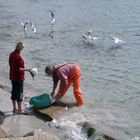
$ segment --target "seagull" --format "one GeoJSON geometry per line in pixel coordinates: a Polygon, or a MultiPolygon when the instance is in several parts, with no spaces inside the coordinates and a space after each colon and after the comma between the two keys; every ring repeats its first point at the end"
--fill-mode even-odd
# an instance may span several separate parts
{"type": "Polygon", "coordinates": [[[127,43],[117,37],[110,37],[114,42],[115,45],[122,45],[127,43]]]}
{"type": "Polygon", "coordinates": [[[55,25],[54,27],[55,21],[54,12],[50,10],[49,12],[51,13],[51,19],[50,24],[51,22],[51,28],[49,34],[49,38],[50,36],[53,40],[54,38],[54,36],[53,35],[55,31],[54,30],[55,25]]]}
{"type": "Polygon", "coordinates": [[[26,21],[25,23],[21,22],[21,25],[23,25],[24,29],[25,32],[27,29],[27,27],[26,27],[29,23],[33,31],[33,33],[36,33],[36,29],[31,21],[26,21]]]}
{"type": "Polygon", "coordinates": [[[21,22],[21,25],[23,25],[24,29],[25,32],[27,30],[26,25],[30,23],[30,21],[26,21],[25,23],[21,22]]]}
{"type": "Polygon", "coordinates": [[[34,33],[36,33],[36,29],[32,23],[30,21],[30,24],[34,33]]]}
{"type": "Polygon", "coordinates": [[[93,32],[90,28],[87,33],[87,35],[93,35],[93,32]]]}
{"type": "Polygon", "coordinates": [[[89,31],[85,34],[82,35],[84,36],[82,36],[85,43],[92,45],[96,45],[96,41],[100,39],[102,39],[94,36],[93,37],[93,33],[92,30],[87,30],[89,31]]]}
{"type": "Polygon", "coordinates": [[[54,13],[51,11],[50,10],[51,14],[51,24],[54,24],[55,22],[54,13]]]}

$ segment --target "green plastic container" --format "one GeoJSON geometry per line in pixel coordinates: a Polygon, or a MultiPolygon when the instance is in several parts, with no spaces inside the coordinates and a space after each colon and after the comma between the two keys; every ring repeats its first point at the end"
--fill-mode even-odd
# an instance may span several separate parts
{"type": "Polygon", "coordinates": [[[31,97],[30,101],[29,102],[31,106],[32,104],[33,108],[38,109],[39,109],[51,106],[52,103],[50,97],[47,93],[46,93],[36,96],[31,97]]]}

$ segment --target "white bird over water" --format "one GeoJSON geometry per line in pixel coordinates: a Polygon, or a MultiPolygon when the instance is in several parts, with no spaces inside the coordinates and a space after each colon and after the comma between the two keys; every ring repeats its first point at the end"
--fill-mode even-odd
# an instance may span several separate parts
{"type": "Polygon", "coordinates": [[[89,44],[90,45],[96,45],[96,41],[100,39],[102,39],[94,36],[93,37],[93,33],[92,30],[87,30],[89,31],[85,34],[82,35],[84,36],[82,36],[85,43],[89,44]]]}
{"type": "Polygon", "coordinates": [[[114,42],[115,45],[119,45],[119,46],[127,43],[117,37],[110,37],[114,42]]]}
{"type": "Polygon", "coordinates": [[[50,13],[51,11],[51,24],[54,24],[55,23],[55,19],[54,14],[51,10],[50,13]]]}
{"type": "Polygon", "coordinates": [[[25,23],[21,22],[21,25],[23,25],[24,29],[25,32],[27,29],[27,27],[26,27],[29,23],[33,31],[33,33],[36,33],[36,29],[31,21],[26,21],[25,23]]]}

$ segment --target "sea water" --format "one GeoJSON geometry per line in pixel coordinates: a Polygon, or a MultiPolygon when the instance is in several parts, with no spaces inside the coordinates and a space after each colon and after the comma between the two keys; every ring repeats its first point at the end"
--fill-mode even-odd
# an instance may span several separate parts
{"type": "MultiPolygon", "coordinates": [[[[140,54],[140,0],[87,0],[72,0],[68,1],[64,0],[23,0],[1,0],[0,3],[0,52],[0,77],[1,79],[0,84],[9,88],[11,88],[11,84],[9,80],[9,70],[8,59],[10,52],[14,50],[15,46],[18,41],[24,41],[27,47],[22,51],[22,55],[25,61],[26,68],[32,68],[36,67],[38,70],[38,74],[33,80],[29,73],[26,73],[25,80],[24,94],[35,95],[43,93],[50,93],[52,89],[52,79],[45,76],[44,69],[47,64],[52,64],[68,62],[72,62],[76,63],[81,67],[82,73],[82,79],[81,86],[85,99],[85,108],[81,109],[73,109],[56,120],[61,129],[63,139],[72,139],[81,140],[88,139],[81,132],[81,127],[77,124],[87,121],[100,132],[106,133],[120,140],[137,140],[140,136],[140,66],[140,62],[139,58],[140,54]],[[81,36],[89,30],[93,30],[93,36],[100,37],[96,44],[92,45],[86,44],[81,36]],[[36,29],[36,33],[33,32],[29,25],[27,25],[27,30],[25,33],[21,24],[21,22],[31,21],[36,29]],[[111,37],[118,37],[127,43],[117,47],[111,39],[111,37]],[[53,38],[49,37],[49,34],[52,28],[50,11],[53,11],[55,16],[55,23],[53,29],[53,38]]],[[[67,96],[74,97],[71,88],[66,95],[67,96]]],[[[54,127],[49,128],[55,131],[59,131],[61,130],[54,127]]]]}

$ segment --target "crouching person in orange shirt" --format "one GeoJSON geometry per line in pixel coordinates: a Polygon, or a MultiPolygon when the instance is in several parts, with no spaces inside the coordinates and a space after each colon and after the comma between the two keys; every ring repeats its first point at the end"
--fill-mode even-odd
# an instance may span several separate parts
{"type": "Polygon", "coordinates": [[[53,79],[53,89],[51,95],[53,98],[57,100],[64,96],[67,91],[72,83],[73,85],[73,90],[77,105],[78,106],[84,105],[84,100],[80,85],[81,85],[81,72],[80,68],[76,64],[70,63],[67,63],[63,64],[59,64],[51,66],[51,65],[46,66],[45,71],[45,72],[47,75],[52,77],[53,79]],[[55,91],[57,87],[58,82],[60,79],[60,83],[58,91],[56,95],[55,96],[55,91]]]}

